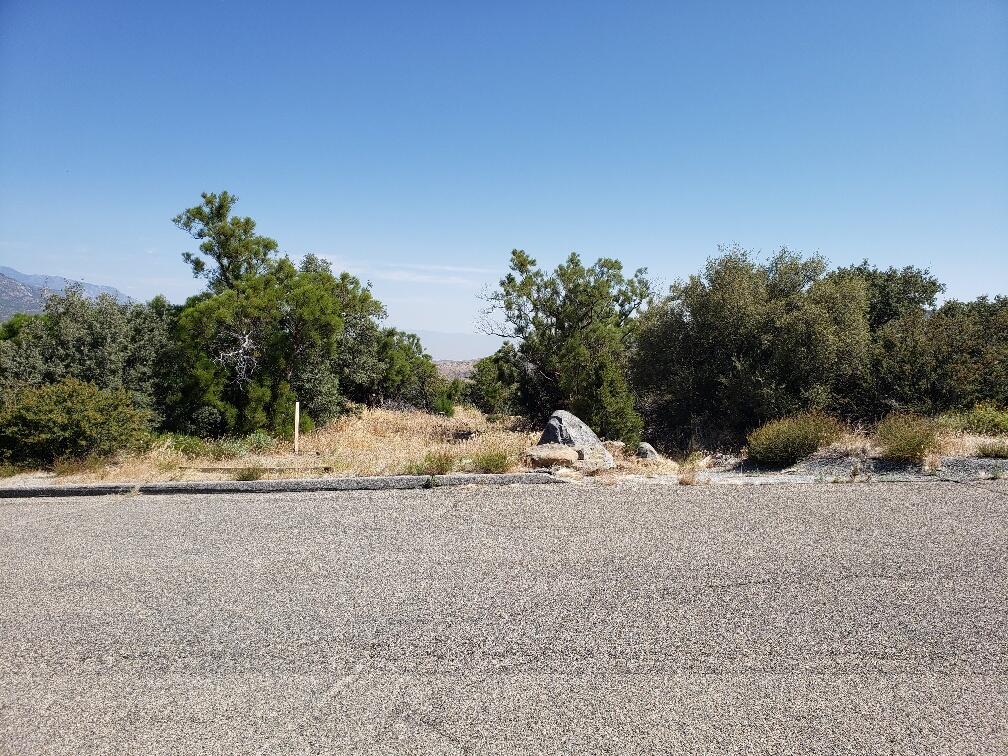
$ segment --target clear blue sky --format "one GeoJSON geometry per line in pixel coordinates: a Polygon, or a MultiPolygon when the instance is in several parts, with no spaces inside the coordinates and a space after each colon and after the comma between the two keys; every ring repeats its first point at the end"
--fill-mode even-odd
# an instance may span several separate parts
{"type": "Polygon", "coordinates": [[[480,287],[498,279],[514,246],[552,266],[574,249],[589,259],[613,255],[666,281],[696,271],[719,244],[735,241],[767,253],[781,245],[825,254],[831,261],[930,266],[958,297],[1008,292],[1008,2],[936,2],[456,3],[139,2],[0,0],[0,262],[26,272],[61,274],[114,285],[139,298],[163,292],[178,302],[198,288],[179,255],[191,245],[169,220],[206,190],[229,189],[242,197],[238,207],[294,256],[316,251],[372,281],[394,324],[415,329],[472,331],[480,287]]]}

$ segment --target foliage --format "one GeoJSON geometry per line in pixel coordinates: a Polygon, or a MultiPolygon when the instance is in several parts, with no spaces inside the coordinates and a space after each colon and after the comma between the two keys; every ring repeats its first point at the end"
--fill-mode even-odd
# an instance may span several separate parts
{"type": "Polygon", "coordinates": [[[951,431],[979,435],[1008,435],[1008,411],[990,402],[983,402],[966,411],[945,413],[938,420],[944,428],[951,431]]]}
{"type": "Polygon", "coordinates": [[[106,456],[119,451],[139,448],[148,438],[149,414],[138,408],[124,389],[102,389],[74,378],[65,378],[56,383],[22,387],[0,409],[0,458],[15,465],[50,465],[63,458],[82,458],[90,456],[106,456]]]}
{"type": "Polygon", "coordinates": [[[152,422],[156,423],[163,417],[174,352],[172,332],[176,315],[175,309],[161,296],[146,304],[121,303],[107,294],[89,300],[79,286],[70,286],[64,293],[48,296],[43,314],[12,319],[4,327],[6,338],[0,341],[0,389],[10,392],[21,386],[36,386],[74,378],[105,389],[126,391],[137,407],[148,412],[152,422]]]}
{"type": "Polygon", "coordinates": [[[433,399],[431,410],[436,414],[443,415],[449,417],[453,416],[455,412],[455,404],[447,393],[440,393],[433,399]]]}
{"type": "Polygon", "coordinates": [[[826,275],[826,263],[820,256],[805,258],[784,248],[765,263],[758,262],[753,254],[735,246],[708,262],[704,271],[672,286],[669,295],[644,315],[633,371],[643,410],[654,435],[687,446],[690,442],[711,446],[740,440],[748,430],[767,421],[801,411],[830,411],[836,406],[839,389],[859,376],[864,367],[869,344],[866,285],[855,276],[841,273],[826,275]]]}
{"type": "Polygon", "coordinates": [[[748,435],[748,455],[754,462],[772,467],[785,467],[809,456],[825,445],[833,442],[842,435],[843,427],[839,421],[826,415],[805,412],[770,421],[748,435]]]}
{"type": "Polygon", "coordinates": [[[897,462],[922,462],[931,454],[937,451],[940,445],[939,426],[935,420],[912,413],[892,413],[882,420],[876,428],[875,443],[880,449],[882,459],[897,462]]]}
{"type": "Polygon", "coordinates": [[[275,240],[255,233],[256,224],[250,217],[234,217],[230,214],[239,197],[224,191],[220,194],[203,192],[201,204],[185,210],[173,219],[174,224],[200,242],[198,253],[186,252],[182,257],[192,268],[194,276],[207,278],[210,291],[217,293],[236,286],[240,280],[266,273],[270,265],[272,256],[279,248],[275,240]],[[207,267],[208,259],[213,263],[207,267]]]}
{"type": "Polygon", "coordinates": [[[899,269],[892,267],[882,271],[865,260],[858,265],[839,269],[836,274],[857,277],[865,283],[867,295],[867,318],[870,331],[875,332],[890,321],[935,307],[936,297],[945,290],[945,286],[927,270],[909,266],[899,269]]]}
{"type": "Polygon", "coordinates": [[[497,352],[476,362],[469,380],[467,398],[475,406],[487,415],[510,415],[518,410],[517,395],[520,373],[520,359],[514,346],[510,342],[506,342],[497,352]]]}
{"type": "Polygon", "coordinates": [[[651,298],[651,289],[643,269],[626,279],[620,262],[603,258],[587,268],[574,253],[550,275],[538,268],[536,261],[519,249],[512,251],[511,271],[500,283],[500,289],[489,296],[489,313],[498,312],[504,317],[500,325],[487,324],[487,330],[517,341],[517,356],[509,365],[517,374],[514,392],[517,405],[534,419],[544,420],[556,409],[570,409],[604,437],[623,440],[632,445],[639,440],[642,422],[635,408],[627,373],[628,352],[636,330],[636,316],[651,298]]]}
{"type": "Polygon", "coordinates": [[[443,395],[448,390],[416,336],[379,326],[386,312],[367,286],[348,273],[334,274],[328,262],[309,254],[296,266],[289,258],[276,256],[277,242],[257,234],[252,219],[231,217],[236,197],[225,193],[203,195],[203,203],[176,216],[175,223],[201,241],[200,254],[184,254],[197,276],[208,278],[208,292],[189,300],[179,316],[178,334],[182,368],[171,403],[174,411],[166,426],[203,436],[243,434],[259,429],[287,438],[293,434],[293,402],[301,401],[302,431],[344,413],[352,402],[372,404],[396,403],[426,409],[447,406],[443,395]]]}

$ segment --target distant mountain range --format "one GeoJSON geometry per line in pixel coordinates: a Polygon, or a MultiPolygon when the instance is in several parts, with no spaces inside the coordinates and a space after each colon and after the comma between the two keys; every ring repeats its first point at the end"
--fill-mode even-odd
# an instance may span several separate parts
{"type": "Polygon", "coordinates": [[[94,298],[104,294],[110,295],[120,302],[129,302],[130,298],[114,287],[104,286],[53,275],[41,274],[25,274],[5,266],[0,266],[0,323],[18,313],[34,314],[42,311],[46,296],[50,294],[62,292],[71,284],[78,284],[87,296],[94,298]]]}

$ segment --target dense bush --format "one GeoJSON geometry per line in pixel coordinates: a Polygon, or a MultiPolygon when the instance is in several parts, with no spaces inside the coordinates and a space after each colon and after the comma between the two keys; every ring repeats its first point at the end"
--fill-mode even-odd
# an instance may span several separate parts
{"type": "Polygon", "coordinates": [[[634,377],[652,436],[674,443],[713,446],[740,441],[748,431],[770,420],[799,411],[833,411],[840,388],[860,376],[869,346],[866,287],[855,275],[826,273],[826,262],[817,256],[807,259],[785,249],[763,264],[737,246],[709,261],[703,272],[673,286],[669,295],[645,314],[634,360],[634,377]]]}
{"type": "Polygon", "coordinates": [[[875,430],[875,443],[879,447],[881,459],[897,462],[923,462],[929,455],[938,451],[940,445],[939,426],[936,420],[911,413],[892,413],[881,421],[875,430]]]}
{"type": "Polygon", "coordinates": [[[518,383],[520,371],[518,354],[513,345],[508,341],[494,354],[476,362],[469,380],[467,398],[475,406],[487,415],[510,415],[519,411],[517,399],[518,383]]]}
{"type": "Polygon", "coordinates": [[[165,403],[175,355],[172,334],[177,310],[160,296],[147,304],[122,303],[107,294],[94,299],[87,298],[79,287],[71,286],[64,293],[48,296],[43,314],[36,316],[15,316],[3,330],[3,338],[0,342],[0,390],[11,392],[21,386],[54,383],[67,378],[75,378],[103,389],[126,391],[137,407],[148,411],[153,422],[161,421],[166,410],[165,403]]]}
{"type": "Polygon", "coordinates": [[[7,462],[19,465],[51,465],[59,459],[109,455],[118,451],[138,448],[148,440],[148,414],[136,407],[129,394],[123,389],[106,390],[70,377],[56,383],[22,388],[8,398],[0,411],[0,456],[7,462]]]}
{"type": "Polygon", "coordinates": [[[842,435],[843,427],[841,423],[828,416],[812,413],[800,413],[766,423],[748,435],[748,457],[756,463],[773,467],[785,467],[811,455],[823,446],[833,442],[842,435]]]}
{"type": "MultiPolygon", "coordinates": [[[[522,412],[541,422],[557,409],[570,409],[603,437],[634,444],[639,440],[642,426],[627,373],[630,346],[635,332],[637,312],[650,300],[651,290],[643,269],[627,279],[618,260],[602,259],[587,268],[574,253],[551,274],[542,271],[531,257],[519,250],[512,251],[511,271],[500,283],[500,289],[490,296],[491,312],[498,312],[504,321],[487,329],[517,342],[517,353],[508,357],[507,371],[514,371],[514,387],[487,398],[493,401],[513,401],[522,412]]],[[[502,368],[504,355],[498,352],[495,368],[502,368]]],[[[496,380],[507,380],[499,371],[496,380]]],[[[488,367],[490,383],[495,379],[488,367]]]]}

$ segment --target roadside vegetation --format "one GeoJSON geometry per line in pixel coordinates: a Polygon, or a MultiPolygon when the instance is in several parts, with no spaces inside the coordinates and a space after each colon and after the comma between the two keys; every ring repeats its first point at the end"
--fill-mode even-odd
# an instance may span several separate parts
{"type": "Polygon", "coordinates": [[[236,196],[208,193],[172,220],[193,242],[183,258],[206,288],[179,306],[159,296],[146,303],[120,303],[106,296],[93,300],[74,289],[50,297],[41,316],[16,316],[0,326],[0,463],[4,470],[47,468],[82,475],[186,476],[228,463],[228,475],[344,474],[505,470],[521,468],[524,447],[534,442],[543,421],[557,408],[573,411],[605,439],[623,442],[631,451],[644,438],[668,456],[686,460],[692,450],[746,450],[757,464],[783,467],[836,442],[846,428],[868,428],[865,443],[887,459],[919,462],[944,450],[997,456],[995,439],[1008,435],[1008,298],[938,301],[945,288],[929,271],[913,267],[880,269],[869,263],[832,269],[824,258],[784,249],[765,257],[736,246],[722,248],[698,272],[660,292],[643,269],[628,274],[615,258],[587,264],[574,254],[550,271],[522,250],[511,251],[510,271],[487,297],[484,329],[508,339],[498,352],[477,362],[469,381],[443,379],[416,336],[383,325],[385,310],[365,283],[312,254],[292,259],[249,218],[235,215],[236,196]],[[301,403],[302,456],[290,455],[295,399],[301,403]]]}
{"type": "Polygon", "coordinates": [[[941,443],[939,423],[933,419],[910,413],[894,413],[889,415],[880,422],[875,432],[875,443],[879,450],[880,459],[895,462],[912,462],[923,463],[932,455],[939,451],[941,443]]]}
{"type": "Polygon", "coordinates": [[[812,454],[821,448],[836,441],[844,432],[843,425],[834,418],[816,413],[801,413],[768,422],[750,434],[747,439],[749,460],[770,467],[786,467],[812,454]]]}

